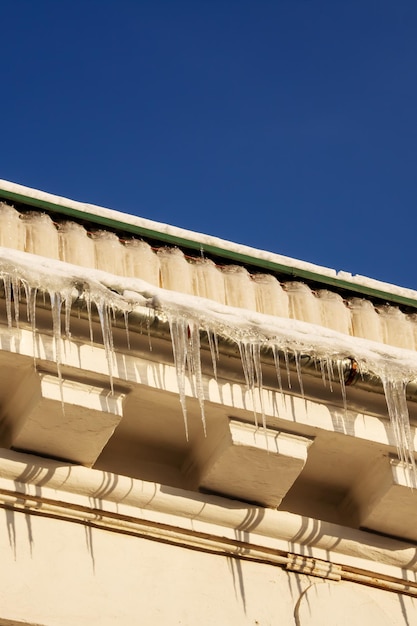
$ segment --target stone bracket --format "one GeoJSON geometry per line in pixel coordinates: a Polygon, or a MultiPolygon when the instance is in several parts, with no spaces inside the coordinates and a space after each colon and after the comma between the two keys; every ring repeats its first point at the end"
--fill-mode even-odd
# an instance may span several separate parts
{"type": "MultiPolygon", "coordinates": [[[[360,477],[353,486],[340,507],[341,514],[351,525],[373,530],[417,542],[416,512],[417,508],[417,492],[415,486],[410,481],[410,467],[399,459],[392,457],[381,457],[370,467],[368,472],[360,477]]],[[[413,473],[412,477],[415,484],[415,477],[413,473]]]]}
{"type": "Polygon", "coordinates": [[[187,465],[186,472],[197,477],[197,484],[193,486],[206,491],[216,492],[227,496],[273,508],[277,508],[301,472],[306,462],[308,449],[313,439],[268,428],[260,428],[248,423],[230,419],[212,440],[208,437],[200,440],[200,445],[195,446],[192,458],[187,465]]]}
{"type": "Polygon", "coordinates": [[[20,388],[13,401],[9,405],[6,420],[10,425],[8,430],[9,436],[8,446],[44,456],[48,456],[88,466],[92,466],[108,441],[122,418],[125,393],[113,392],[103,387],[34,371],[26,382],[25,393],[26,401],[24,407],[19,405],[20,388]]]}

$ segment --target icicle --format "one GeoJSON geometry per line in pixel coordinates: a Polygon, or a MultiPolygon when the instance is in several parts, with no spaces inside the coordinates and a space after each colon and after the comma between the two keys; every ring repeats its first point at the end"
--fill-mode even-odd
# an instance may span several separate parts
{"type": "Polygon", "coordinates": [[[295,349],[294,351],[294,357],[296,368],[297,375],[300,388],[300,392],[302,397],[304,398],[304,390],[303,385],[301,368],[300,361],[300,355],[295,349]]]}
{"type": "Polygon", "coordinates": [[[188,440],[188,425],[185,388],[187,372],[190,381],[194,388],[194,394],[198,400],[200,408],[200,413],[204,434],[206,434],[206,424],[204,404],[204,390],[201,363],[200,328],[200,324],[192,319],[187,319],[171,312],[167,314],[170,328],[174,361],[177,377],[177,381],[187,440],[188,440]]]}
{"type": "Polygon", "coordinates": [[[36,367],[36,309],[36,305],[37,295],[38,291],[37,288],[31,288],[30,290],[28,306],[28,310],[30,314],[29,320],[31,324],[32,335],[33,347],[33,355],[35,367],[36,367]]]}
{"type": "Polygon", "coordinates": [[[61,331],[61,320],[62,298],[60,293],[50,290],[49,293],[51,306],[53,329],[53,336],[55,352],[55,358],[57,369],[62,407],[64,408],[62,377],[62,372],[61,368],[62,360],[61,331]]]}
{"type": "Polygon", "coordinates": [[[283,348],[284,359],[286,367],[287,376],[288,384],[289,389],[291,389],[291,379],[290,366],[288,352],[286,348],[283,348]]]}
{"type": "Polygon", "coordinates": [[[326,362],[328,371],[329,385],[330,391],[333,392],[333,383],[335,379],[334,376],[333,363],[330,357],[326,356],[326,362]]]}
{"type": "Polygon", "coordinates": [[[25,281],[23,281],[23,285],[25,293],[26,303],[26,310],[27,320],[31,327],[32,337],[33,353],[34,365],[36,369],[36,300],[38,291],[36,287],[32,287],[25,281]]]}
{"type": "Polygon", "coordinates": [[[11,329],[13,324],[12,323],[12,295],[11,278],[9,274],[3,274],[2,277],[5,296],[6,308],[6,314],[7,318],[8,328],[11,329]]]}
{"type": "Polygon", "coordinates": [[[111,313],[110,306],[103,297],[93,301],[96,306],[100,323],[103,341],[108,369],[111,390],[113,394],[113,360],[114,354],[113,339],[110,313],[111,313]]]}
{"type": "Polygon", "coordinates": [[[148,343],[149,351],[152,352],[152,348],[151,333],[151,311],[149,311],[146,320],[146,327],[147,331],[148,343]]]}
{"type": "Polygon", "coordinates": [[[26,318],[27,322],[30,322],[30,287],[26,280],[23,280],[22,283],[24,291],[26,304],[26,318]]]}
{"type": "Polygon", "coordinates": [[[261,346],[259,342],[253,341],[238,341],[238,345],[240,354],[243,371],[247,388],[250,393],[252,400],[255,424],[258,429],[258,414],[256,408],[256,390],[258,393],[261,410],[262,422],[264,428],[266,428],[266,418],[263,403],[262,384],[262,372],[260,356],[260,350],[261,346]]]}
{"type": "Polygon", "coordinates": [[[255,400],[254,392],[255,384],[255,377],[254,372],[253,361],[251,357],[249,346],[247,342],[240,341],[238,344],[240,354],[241,362],[246,384],[248,390],[252,398],[253,410],[256,428],[258,428],[258,423],[255,400]]]}
{"type": "Polygon", "coordinates": [[[339,384],[340,384],[344,408],[346,411],[347,407],[346,390],[344,374],[343,364],[339,359],[337,362],[337,367],[339,379],[339,384]]]}
{"type": "Polygon", "coordinates": [[[217,335],[213,329],[212,331],[209,327],[205,327],[205,331],[207,335],[209,347],[212,362],[213,370],[213,374],[216,381],[217,379],[217,362],[219,359],[218,340],[217,335]]]}
{"type": "Polygon", "coordinates": [[[259,341],[257,341],[251,344],[251,352],[252,358],[254,362],[254,369],[256,380],[256,386],[258,391],[260,403],[261,412],[262,420],[263,427],[266,435],[266,418],[263,401],[263,382],[261,362],[261,345],[259,341]]]}
{"type": "Polygon", "coordinates": [[[53,329],[54,345],[56,357],[56,361],[58,376],[60,382],[61,392],[61,398],[63,398],[62,393],[62,375],[61,371],[62,359],[62,332],[61,315],[62,307],[64,304],[65,318],[65,334],[69,339],[70,335],[70,320],[72,300],[72,287],[68,287],[60,292],[51,290],[48,290],[51,306],[53,329]]]}
{"type": "Polygon", "coordinates": [[[416,464],[413,452],[413,446],[406,397],[406,391],[407,381],[381,375],[388,411],[396,443],[399,458],[405,465],[408,470],[406,474],[409,482],[410,487],[417,487],[417,473],[416,464]]]}
{"type": "Polygon", "coordinates": [[[16,328],[19,328],[20,305],[21,289],[21,280],[14,276],[12,278],[12,293],[13,297],[14,305],[15,320],[16,328]]]}
{"type": "Polygon", "coordinates": [[[65,314],[65,334],[67,338],[71,338],[70,326],[70,322],[72,303],[72,293],[67,291],[64,296],[65,314]]]}
{"type": "Polygon", "coordinates": [[[241,360],[244,375],[247,387],[251,390],[254,388],[254,377],[253,362],[249,355],[248,343],[240,341],[238,344],[241,360]]]}
{"type": "Polygon", "coordinates": [[[278,347],[276,344],[272,345],[272,350],[275,368],[277,377],[278,385],[280,391],[282,394],[282,381],[280,369],[279,351],[278,347]]]}
{"type": "Polygon", "coordinates": [[[92,312],[91,301],[90,297],[86,297],[85,300],[87,311],[88,320],[89,328],[90,342],[93,343],[94,339],[93,335],[92,316],[92,312]]]}
{"type": "Polygon", "coordinates": [[[168,318],[170,329],[175,369],[176,369],[177,381],[185,428],[186,439],[189,440],[187,413],[185,389],[185,382],[187,355],[188,327],[186,320],[169,315],[168,318]]]}
{"type": "Polygon", "coordinates": [[[126,338],[128,350],[130,350],[130,343],[129,328],[128,311],[124,311],[124,318],[126,334],[126,338]]]}
{"type": "Polygon", "coordinates": [[[13,327],[13,318],[18,329],[19,325],[19,320],[20,298],[21,293],[20,288],[21,281],[14,274],[2,273],[1,278],[3,282],[4,294],[5,294],[6,314],[8,326],[9,329],[13,327]]]}
{"type": "Polygon", "coordinates": [[[320,366],[320,370],[322,379],[322,381],[325,388],[327,385],[326,373],[325,360],[321,358],[317,359],[316,358],[316,362],[318,360],[320,366]]]}
{"type": "Polygon", "coordinates": [[[321,376],[323,383],[324,387],[327,387],[327,383],[329,386],[329,390],[333,393],[333,370],[330,358],[321,356],[316,358],[316,362],[319,362],[321,376]]]}
{"type": "Polygon", "coordinates": [[[189,332],[189,344],[191,349],[187,351],[189,368],[189,373],[195,380],[195,385],[196,395],[199,402],[201,419],[202,421],[204,433],[206,436],[206,422],[204,408],[204,392],[201,365],[201,359],[199,325],[194,322],[188,322],[189,332]]]}

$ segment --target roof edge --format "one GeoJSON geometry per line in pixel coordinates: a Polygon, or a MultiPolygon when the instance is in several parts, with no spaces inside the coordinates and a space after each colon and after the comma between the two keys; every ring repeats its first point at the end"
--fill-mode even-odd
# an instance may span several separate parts
{"type": "Polygon", "coordinates": [[[233,243],[216,237],[202,234],[91,204],[69,199],[0,179],[0,199],[7,200],[50,212],[65,215],[71,218],[85,220],[113,230],[128,232],[134,235],[197,251],[229,260],[241,264],[253,266],[265,271],[287,275],[295,279],[301,279],[318,283],[330,287],[351,292],[408,307],[417,308],[417,291],[358,275],[353,276],[347,272],[336,272],[335,270],[270,252],[259,250],[245,245],[233,243]]]}

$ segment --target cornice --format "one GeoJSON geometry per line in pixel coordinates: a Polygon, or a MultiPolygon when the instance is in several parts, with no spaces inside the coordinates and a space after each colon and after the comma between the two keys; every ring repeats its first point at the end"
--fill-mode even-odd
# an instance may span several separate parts
{"type": "Polygon", "coordinates": [[[77,523],[101,530],[122,533],[151,540],[169,543],[191,549],[276,565],[291,571],[333,580],[349,580],[410,595],[417,596],[417,547],[413,544],[280,511],[253,506],[219,497],[195,493],[72,465],[65,466],[57,462],[3,449],[0,461],[0,508],[77,523]]]}

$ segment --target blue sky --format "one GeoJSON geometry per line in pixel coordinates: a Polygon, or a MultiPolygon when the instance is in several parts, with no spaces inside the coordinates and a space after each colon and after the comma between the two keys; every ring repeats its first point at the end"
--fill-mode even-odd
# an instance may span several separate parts
{"type": "Polygon", "coordinates": [[[413,0],[386,1],[256,0],[117,0],[53,0],[5,0],[0,3],[2,30],[1,76],[2,80],[0,178],[267,250],[417,289],[415,253],[417,226],[417,2],[413,0]]]}

